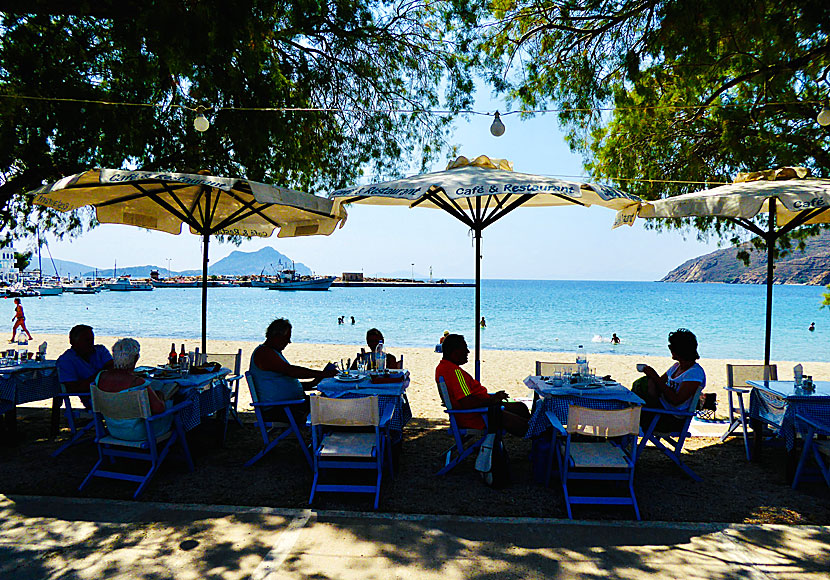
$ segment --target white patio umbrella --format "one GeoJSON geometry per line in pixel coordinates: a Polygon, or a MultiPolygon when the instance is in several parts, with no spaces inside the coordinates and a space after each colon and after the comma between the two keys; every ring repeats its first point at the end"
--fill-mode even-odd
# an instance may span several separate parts
{"type": "Polygon", "coordinates": [[[636,206],[642,200],[611,187],[565,181],[552,177],[514,172],[510,161],[481,156],[471,161],[462,156],[449,164],[447,170],[414,176],[382,183],[348,188],[335,191],[329,196],[342,203],[357,203],[379,205],[397,205],[442,209],[472,229],[476,244],[475,305],[475,376],[480,379],[480,284],[481,236],[484,229],[520,206],[532,207],[581,205],[586,207],[595,204],[619,210],[631,205],[636,206]]]}
{"type": "Polygon", "coordinates": [[[330,200],[306,193],[248,180],[200,174],[170,173],[108,169],[92,169],[43,186],[30,192],[35,203],[66,212],[86,206],[94,207],[99,222],[131,225],[176,234],[181,233],[183,224],[188,224],[191,233],[203,236],[202,299],[202,350],[206,353],[208,245],[211,235],[237,235],[245,237],[268,237],[278,228],[280,237],[331,234],[341,221],[345,221],[346,213],[330,200]]]}
{"type": "Polygon", "coordinates": [[[618,221],[632,222],[637,215],[644,218],[678,218],[708,216],[721,217],[745,228],[763,239],[767,247],[768,257],[767,264],[766,323],[764,361],[769,364],[770,356],[772,309],[774,248],[778,238],[798,227],[807,224],[830,223],[830,212],[825,211],[830,207],[830,179],[809,178],[809,171],[805,168],[782,168],[774,170],[740,174],[734,183],[699,192],[691,193],[652,202],[644,202],[638,207],[632,206],[618,213],[618,221]],[[766,231],[752,220],[760,213],[768,213],[768,221],[766,231]]]}

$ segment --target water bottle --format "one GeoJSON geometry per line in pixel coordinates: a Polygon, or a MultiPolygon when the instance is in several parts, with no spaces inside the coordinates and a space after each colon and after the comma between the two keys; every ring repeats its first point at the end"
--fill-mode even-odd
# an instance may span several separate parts
{"type": "Polygon", "coordinates": [[[576,361],[578,368],[578,374],[584,377],[588,375],[588,365],[584,350],[583,345],[578,345],[578,351],[576,361]]]}
{"type": "Polygon", "coordinates": [[[17,339],[17,349],[18,357],[21,362],[27,360],[28,354],[28,339],[25,333],[19,329],[17,339]]]}
{"type": "Polygon", "coordinates": [[[378,372],[383,372],[386,368],[386,355],[384,351],[384,347],[383,342],[379,342],[376,348],[375,353],[376,368],[378,372]]]}

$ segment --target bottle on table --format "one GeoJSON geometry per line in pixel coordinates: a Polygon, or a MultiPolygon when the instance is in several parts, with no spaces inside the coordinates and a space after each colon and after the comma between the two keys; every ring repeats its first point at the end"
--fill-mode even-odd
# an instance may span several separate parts
{"type": "Polygon", "coordinates": [[[587,377],[588,373],[588,364],[583,346],[584,345],[579,345],[576,360],[578,370],[578,374],[582,377],[587,377]]]}
{"type": "Polygon", "coordinates": [[[172,368],[177,366],[178,357],[175,346],[175,343],[172,343],[171,349],[170,353],[168,357],[168,365],[172,368]]]}
{"type": "Polygon", "coordinates": [[[182,343],[181,348],[178,357],[178,363],[180,366],[187,360],[188,356],[185,350],[185,345],[183,344],[182,343]]]}
{"type": "Polygon", "coordinates": [[[381,340],[378,344],[375,351],[375,358],[376,368],[378,372],[382,372],[386,370],[386,354],[385,354],[383,342],[381,340]]]}
{"type": "Polygon", "coordinates": [[[28,339],[25,333],[20,329],[17,336],[17,354],[21,363],[27,360],[28,354],[28,339]]]}

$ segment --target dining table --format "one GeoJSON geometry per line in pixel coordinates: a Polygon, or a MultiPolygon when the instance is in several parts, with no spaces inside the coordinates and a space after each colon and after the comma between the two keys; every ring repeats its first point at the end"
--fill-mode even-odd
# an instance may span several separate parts
{"type": "Polygon", "coordinates": [[[177,403],[186,401],[192,403],[182,410],[180,415],[184,429],[188,431],[193,429],[200,425],[203,419],[220,412],[226,412],[230,402],[230,390],[224,379],[232,372],[229,368],[222,367],[212,372],[181,374],[169,371],[163,367],[151,367],[145,366],[136,368],[136,373],[145,376],[153,382],[152,388],[167,398],[171,398],[177,403]]]}
{"type": "Polygon", "coordinates": [[[60,393],[60,385],[55,360],[40,361],[28,360],[22,363],[16,362],[0,367],[0,412],[3,416],[6,430],[14,437],[16,429],[16,409],[17,405],[48,399],[53,399],[52,413],[52,421],[55,432],[60,411],[60,399],[55,399],[60,393]]]}
{"type": "Polygon", "coordinates": [[[368,373],[351,371],[348,375],[340,375],[330,378],[323,379],[316,387],[318,392],[323,396],[331,398],[356,398],[377,395],[380,415],[382,417],[390,405],[394,408],[389,425],[393,444],[401,441],[404,427],[412,417],[411,407],[405,393],[411,381],[408,370],[394,370],[386,374],[373,377],[368,373]]]}
{"type": "Polygon", "coordinates": [[[823,422],[830,422],[830,381],[814,381],[814,389],[808,390],[796,385],[794,381],[774,381],[750,380],[746,383],[753,388],[750,393],[750,407],[749,412],[755,435],[753,458],[760,451],[761,437],[764,423],[778,430],[778,435],[783,441],[789,453],[794,449],[798,431],[796,420],[796,414],[809,418],[815,418],[823,422]]]}
{"type": "Polygon", "coordinates": [[[555,381],[552,377],[531,375],[524,379],[524,384],[537,395],[529,422],[526,438],[535,438],[552,428],[545,412],[552,411],[563,424],[567,424],[569,406],[576,405],[592,409],[609,410],[623,409],[633,405],[644,405],[645,403],[640,397],[624,386],[616,381],[597,378],[573,384],[568,381],[555,381]]]}

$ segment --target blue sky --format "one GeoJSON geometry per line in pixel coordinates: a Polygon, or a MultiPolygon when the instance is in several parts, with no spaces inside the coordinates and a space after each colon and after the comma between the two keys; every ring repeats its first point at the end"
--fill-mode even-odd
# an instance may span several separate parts
{"type": "MultiPolygon", "coordinates": [[[[519,208],[484,231],[482,277],[516,279],[627,280],[656,280],[687,259],[718,249],[716,242],[698,243],[694,233],[656,232],[644,229],[642,223],[611,230],[614,212],[600,207],[519,208]]],[[[427,276],[431,266],[435,278],[472,278],[474,274],[474,242],[465,226],[439,210],[419,208],[351,206],[347,225],[327,238],[319,236],[291,239],[266,238],[248,241],[239,246],[212,242],[210,254],[213,263],[235,250],[254,251],[268,245],[323,274],[338,274],[344,271],[362,271],[367,275],[395,272],[408,273],[414,268],[416,275],[427,276]]],[[[570,151],[553,113],[522,121],[517,114],[504,117],[506,133],[497,139],[488,132],[491,118],[476,115],[458,119],[452,143],[458,144],[460,153],[472,159],[480,154],[512,160],[516,171],[573,178],[583,175],[581,158],[570,151]]],[[[178,236],[123,226],[102,225],[72,240],[49,240],[53,257],[110,269],[116,260],[120,266],[152,264],[177,270],[201,268],[201,239],[186,232],[178,236]]],[[[506,109],[485,96],[479,100],[476,110],[506,109]]],[[[443,162],[432,169],[445,169],[443,162]]],[[[17,250],[26,244],[18,241],[17,250]]]]}

